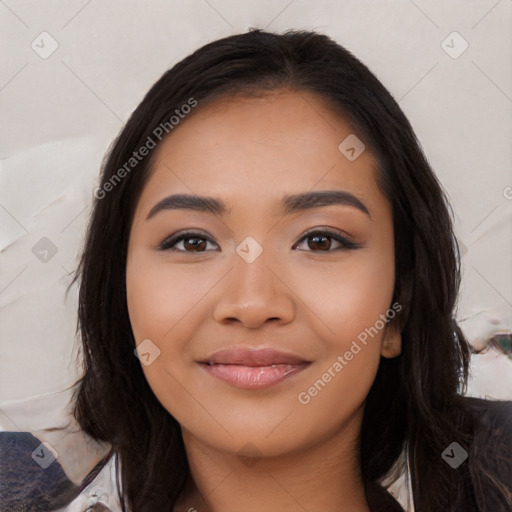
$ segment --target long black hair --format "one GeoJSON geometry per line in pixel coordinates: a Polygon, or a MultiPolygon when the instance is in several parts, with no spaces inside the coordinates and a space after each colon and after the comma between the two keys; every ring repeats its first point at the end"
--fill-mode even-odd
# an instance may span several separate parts
{"type": "Polygon", "coordinates": [[[409,468],[415,512],[463,510],[494,512],[512,507],[511,484],[495,467],[496,462],[475,435],[481,428],[479,414],[474,412],[478,399],[465,398],[471,348],[454,318],[460,279],[460,261],[447,198],[427,161],[412,128],[396,101],[371,71],[350,52],[325,35],[310,31],[289,31],[281,35],[254,29],[206,44],[163,74],[136,108],[107,153],[78,268],[73,281],[80,280],[78,322],[81,337],[84,372],[76,391],[75,417],[85,432],[97,439],[111,444],[120,459],[123,509],[135,512],[172,510],[190,472],[178,423],[160,404],[145,379],[139,360],[134,355],[135,342],[128,316],[125,281],[128,238],[136,204],[151,171],[154,151],[134,161],[134,152],[150,142],[157,145],[173,130],[171,116],[196,108],[223,95],[240,94],[257,95],[276,90],[315,93],[343,116],[379,163],[378,185],[392,206],[395,240],[395,286],[393,300],[404,306],[399,319],[402,336],[402,355],[392,359],[381,358],[377,375],[367,397],[361,431],[361,455],[362,473],[368,496],[387,478],[387,486],[409,468]],[[469,456],[467,461],[454,470],[441,455],[455,441],[469,456]]]}

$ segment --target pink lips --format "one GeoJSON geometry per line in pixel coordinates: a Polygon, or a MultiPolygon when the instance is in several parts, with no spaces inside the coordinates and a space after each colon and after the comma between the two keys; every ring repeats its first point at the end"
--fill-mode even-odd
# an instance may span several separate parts
{"type": "Polygon", "coordinates": [[[200,362],[201,367],[209,374],[234,386],[244,389],[261,389],[269,387],[280,382],[305,369],[311,363],[297,356],[270,349],[254,349],[234,348],[217,352],[205,360],[200,362]]]}

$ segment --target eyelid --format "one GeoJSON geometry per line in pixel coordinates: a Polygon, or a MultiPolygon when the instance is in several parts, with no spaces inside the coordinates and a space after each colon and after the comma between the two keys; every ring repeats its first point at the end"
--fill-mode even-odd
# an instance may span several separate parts
{"type": "Polygon", "coordinates": [[[342,231],[335,228],[333,228],[325,226],[316,226],[316,227],[309,229],[302,235],[300,239],[301,239],[312,234],[321,233],[327,234],[336,235],[340,237],[349,239],[350,238],[348,234],[344,234],[342,231]]]}

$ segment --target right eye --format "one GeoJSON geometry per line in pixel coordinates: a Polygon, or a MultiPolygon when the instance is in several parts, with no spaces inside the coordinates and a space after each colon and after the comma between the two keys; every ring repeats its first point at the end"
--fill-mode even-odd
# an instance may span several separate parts
{"type": "Polygon", "coordinates": [[[173,235],[165,239],[160,245],[159,249],[180,252],[186,252],[190,253],[195,252],[197,253],[204,252],[208,243],[213,244],[218,247],[215,242],[201,233],[195,232],[181,232],[173,235]],[[180,243],[182,248],[176,248],[180,243]]]}

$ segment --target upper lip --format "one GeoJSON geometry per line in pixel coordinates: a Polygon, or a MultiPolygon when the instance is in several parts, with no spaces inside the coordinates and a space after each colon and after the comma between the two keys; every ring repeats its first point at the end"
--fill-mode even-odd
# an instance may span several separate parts
{"type": "Polygon", "coordinates": [[[268,366],[280,364],[285,364],[296,365],[310,362],[296,355],[279,351],[271,348],[262,348],[258,349],[250,348],[231,348],[218,351],[207,358],[198,362],[209,364],[227,364],[249,366],[255,367],[258,366],[268,366]]]}

